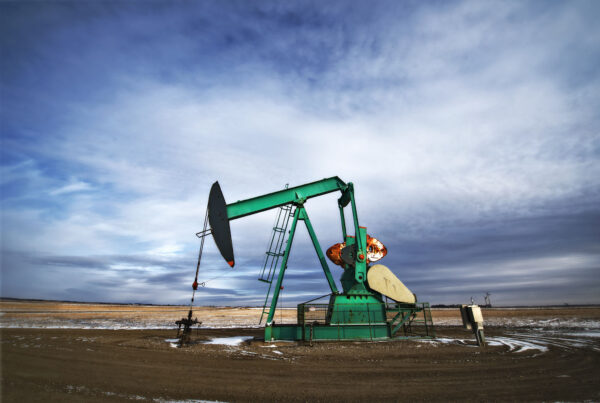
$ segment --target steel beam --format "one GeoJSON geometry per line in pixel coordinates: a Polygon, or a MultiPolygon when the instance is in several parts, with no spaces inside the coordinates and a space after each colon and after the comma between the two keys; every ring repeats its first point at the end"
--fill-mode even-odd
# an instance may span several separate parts
{"type": "Polygon", "coordinates": [[[227,214],[230,221],[236,219],[291,203],[302,203],[308,199],[336,191],[344,192],[348,187],[338,176],[329,178],[267,194],[253,198],[235,202],[227,205],[227,214]]]}

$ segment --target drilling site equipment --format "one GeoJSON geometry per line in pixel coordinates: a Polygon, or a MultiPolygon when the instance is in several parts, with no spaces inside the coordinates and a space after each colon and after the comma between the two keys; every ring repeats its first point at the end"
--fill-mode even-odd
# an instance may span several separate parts
{"type": "Polygon", "coordinates": [[[392,270],[381,264],[370,265],[386,256],[387,250],[381,242],[367,234],[367,229],[359,224],[353,183],[344,183],[339,177],[333,177],[227,204],[218,181],[211,186],[208,204],[208,219],[210,230],[205,226],[199,237],[211,235],[225,261],[233,268],[235,264],[230,222],[256,213],[279,208],[265,263],[258,279],[269,285],[260,318],[267,316],[264,331],[264,341],[279,340],[373,340],[435,337],[429,304],[425,302],[418,302],[416,297],[395,275],[392,270]],[[331,293],[297,305],[297,324],[275,323],[274,318],[288,265],[288,261],[299,221],[304,222],[331,293]],[[337,203],[339,209],[342,241],[328,249],[327,255],[331,261],[343,269],[340,279],[342,290],[338,289],[305,207],[309,199],[335,192],[341,193],[337,203]],[[349,206],[352,214],[352,223],[348,229],[343,210],[349,206]]]}

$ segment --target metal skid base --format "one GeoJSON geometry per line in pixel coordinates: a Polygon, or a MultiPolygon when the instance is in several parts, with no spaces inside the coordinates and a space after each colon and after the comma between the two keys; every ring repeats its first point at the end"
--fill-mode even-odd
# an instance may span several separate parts
{"type": "Polygon", "coordinates": [[[290,341],[365,341],[390,339],[435,338],[435,332],[428,303],[410,304],[386,304],[366,296],[361,300],[348,299],[343,295],[331,296],[330,304],[298,304],[298,324],[273,324],[265,326],[265,341],[285,340],[290,341]]]}
{"type": "Polygon", "coordinates": [[[389,327],[385,324],[373,325],[329,325],[317,324],[304,326],[296,324],[282,324],[269,326],[265,328],[265,341],[269,340],[273,341],[277,340],[300,341],[326,341],[363,340],[367,341],[385,339],[391,338],[389,334],[389,327]]]}

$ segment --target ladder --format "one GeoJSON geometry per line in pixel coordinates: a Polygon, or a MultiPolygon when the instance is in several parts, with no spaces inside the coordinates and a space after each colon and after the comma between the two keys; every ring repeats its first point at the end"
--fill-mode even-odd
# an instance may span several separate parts
{"type": "Polygon", "coordinates": [[[288,232],[288,228],[290,219],[294,214],[292,204],[287,204],[279,208],[266,254],[265,262],[259,276],[258,280],[269,284],[260,319],[259,324],[262,323],[263,317],[269,314],[268,302],[275,272],[280,259],[284,254],[284,246],[286,243],[286,236],[288,232]]]}
{"type": "Polygon", "coordinates": [[[396,308],[388,309],[388,312],[398,312],[390,322],[391,337],[398,337],[400,333],[404,337],[431,337],[435,338],[435,330],[430,309],[429,303],[418,303],[412,307],[402,304],[397,304],[396,308]]]}
{"type": "Polygon", "coordinates": [[[430,308],[429,303],[423,303],[424,320],[426,337],[427,336],[435,338],[436,337],[435,330],[433,323],[433,321],[430,308]]]}

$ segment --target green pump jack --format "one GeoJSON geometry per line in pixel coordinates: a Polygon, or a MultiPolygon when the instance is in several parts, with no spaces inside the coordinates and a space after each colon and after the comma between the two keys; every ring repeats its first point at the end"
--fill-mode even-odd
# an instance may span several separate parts
{"type": "Polygon", "coordinates": [[[261,318],[266,315],[264,334],[265,341],[284,340],[324,341],[343,340],[376,340],[414,338],[434,338],[435,334],[429,303],[417,303],[415,296],[383,265],[371,265],[368,256],[369,250],[367,230],[359,225],[353,184],[344,182],[338,177],[332,177],[229,204],[225,200],[218,181],[213,184],[210,191],[207,216],[210,226],[197,234],[202,239],[211,234],[221,254],[232,268],[235,264],[230,226],[230,221],[275,208],[280,208],[281,225],[276,224],[262,275],[260,280],[269,284],[261,318]],[[300,221],[304,222],[331,292],[327,295],[297,305],[297,324],[274,323],[274,318],[297,226],[300,221]],[[334,192],[340,192],[338,203],[343,241],[339,264],[344,270],[340,279],[343,291],[338,290],[304,205],[309,199],[334,192]],[[351,228],[353,235],[348,235],[344,211],[349,204],[352,210],[353,224],[351,228]],[[329,301],[322,303],[316,302],[327,297],[329,301]],[[288,219],[292,222],[288,230],[288,219]]]}

